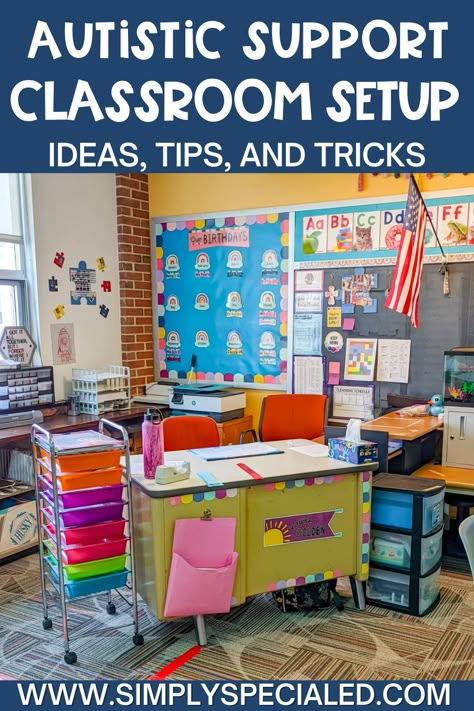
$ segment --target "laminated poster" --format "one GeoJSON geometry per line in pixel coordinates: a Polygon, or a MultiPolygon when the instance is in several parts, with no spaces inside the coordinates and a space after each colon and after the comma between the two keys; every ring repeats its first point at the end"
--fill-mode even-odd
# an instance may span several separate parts
{"type": "Polygon", "coordinates": [[[74,325],[71,323],[51,324],[51,337],[53,361],[53,365],[57,365],[72,364],[76,362],[75,344],[74,335],[74,325]]]}
{"type": "Polygon", "coordinates": [[[374,381],[375,366],[377,347],[377,339],[367,338],[347,338],[346,345],[346,352],[344,376],[344,380],[370,381],[374,381]]]}

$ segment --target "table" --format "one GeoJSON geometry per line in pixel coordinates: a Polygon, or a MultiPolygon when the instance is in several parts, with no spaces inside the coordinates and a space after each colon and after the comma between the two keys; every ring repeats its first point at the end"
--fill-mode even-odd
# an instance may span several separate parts
{"type": "Polygon", "coordinates": [[[443,480],[446,484],[446,493],[457,494],[474,497],[474,474],[472,470],[458,467],[444,466],[440,464],[427,463],[413,474],[413,476],[423,478],[438,479],[443,480]]]}
{"type": "MultiPolygon", "coordinates": [[[[138,591],[158,618],[163,620],[168,577],[170,569],[175,520],[183,518],[202,518],[205,509],[209,509],[213,517],[235,517],[237,522],[235,549],[239,557],[232,604],[242,604],[250,596],[321,580],[349,576],[356,605],[362,610],[365,605],[362,582],[368,578],[371,475],[377,464],[353,465],[323,457],[309,456],[293,449],[315,444],[307,439],[265,443],[280,449],[282,453],[216,461],[206,461],[187,451],[167,453],[165,460],[188,460],[191,465],[191,478],[165,486],[144,479],[142,456],[132,456],[132,485],[134,520],[134,535],[138,591]],[[327,511],[331,514],[330,523],[322,530],[314,528],[307,538],[294,532],[299,518],[327,511]],[[209,488],[196,474],[203,471],[212,474],[221,486],[209,488]],[[286,528],[294,531],[276,538],[265,535],[266,531],[286,528]],[[262,478],[256,479],[238,467],[238,463],[244,463],[262,478]]],[[[206,634],[198,627],[198,640],[201,645],[206,634]]]]}
{"type": "Polygon", "coordinates": [[[415,417],[401,416],[395,411],[363,424],[364,430],[383,431],[388,432],[389,439],[402,441],[403,445],[402,452],[396,451],[393,458],[389,456],[389,471],[393,473],[410,474],[426,463],[435,458],[437,431],[441,431],[443,426],[438,417],[433,416],[415,417]]]}

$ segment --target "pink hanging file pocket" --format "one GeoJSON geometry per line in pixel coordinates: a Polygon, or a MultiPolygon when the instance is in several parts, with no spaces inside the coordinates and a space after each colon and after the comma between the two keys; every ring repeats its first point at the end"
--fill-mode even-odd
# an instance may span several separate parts
{"type": "Polygon", "coordinates": [[[178,617],[229,612],[237,566],[238,555],[234,550],[236,518],[218,518],[213,520],[191,519],[176,520],[173,544],[173,552],[164,613],[165,617],[178,617]]]}

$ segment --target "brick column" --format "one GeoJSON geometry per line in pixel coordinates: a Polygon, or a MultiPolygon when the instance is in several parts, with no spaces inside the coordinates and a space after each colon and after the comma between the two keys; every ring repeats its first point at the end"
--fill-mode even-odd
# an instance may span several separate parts
{"type": "Polygon", "coordinates": [[[121,320],[122,360],[124,366],[130,367],[132,397],[142,391],[143,384],[154,381],[153,337],[152,320],[151,254],[149,211],[148,176],[144,174],[117,174],[116,180],[117,219],[120,290],[121,320]]]}

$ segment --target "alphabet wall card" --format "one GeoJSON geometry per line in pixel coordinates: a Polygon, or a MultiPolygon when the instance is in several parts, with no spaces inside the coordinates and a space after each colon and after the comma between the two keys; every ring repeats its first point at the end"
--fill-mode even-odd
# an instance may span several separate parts
{"type": "Polygon", "coordinates": [[[328,225],[327,252],[346,252],[352,250],[353,236],[353,221],[354,213],[345,213],[328,215],[328,225]]]}
{"type": "Polygon", "coordinates": [[[438,211],[438,238],[443,246],[466,246],[468,242],[468,203],[460,204],[440,205],[438,211]]]}
{"type": "Polygon", "coordinates": [[[386,209],[381,212],[380,243],[380,249],[385,249],[394,250],[398,249],[400,244],[403,233],[404,208],[398,209],[386,209]]]}
{"type": "Polygon", "coordinates": [[[377,339],[367,338],[348,338],[346,342],[346,351],[344,375],[344,380],[369,381],[373,381],[375,368],[377,345],[377,339]]]}
{"type": "Polygon", "coordinates": [[[437,232],[438,216],[438,206],[436,206],[427,208],[428,215],[431,218],[426,220],[425,240],[424,238],[425,247],[436,247],[437,241],[436,243],[435,229],[437,232]]]}
{"type": "Polygon", "coordinates": [[[295,291],[322,291],[324,287],[324,270],[297,270],[295,273],[295,291]]]}
{"type": "Polygon", "coordinates": [[[366,211],[354,213],[353,236],[353,251],[367,251],[378,250],[380,245],[380,228],[381,216],[380,211],[366,211]]]}
{"type": "Polygon", "coordinates": [[[53,365],[58,365],[71,364],[76,362],[75,344],[74,335],[74,325],[71,323],[51,324],[51,338],[53,361],[53,365]]]}
{"type": "Polygon", "coordinates": [[[468,234],[468,243],[470,246],[474,246],[474,203],[471,203],[469,207],[469,211],[468,234]]]}
{"type": "Polygon", "coordinates": [[[303,254],[313,254],[326,252],[327,246],[327,223],[328,219],[326,215],[320,215],[316,216],[303,217],[303,224],[302,247],[303,254]]]}
{"type": "Polygon", "coordinates": [[[83,299],[87,305],[96,305],[96,292],[92,290],[96,282],[96,270],[88,268],[85,261],[80,261],[77,268],[69,268],[70,280],[74,286],[70,296],[72,305],[80,305],[83,299]]]}

